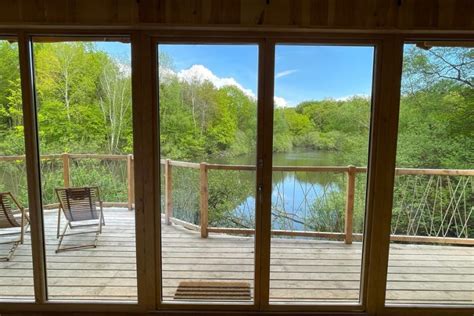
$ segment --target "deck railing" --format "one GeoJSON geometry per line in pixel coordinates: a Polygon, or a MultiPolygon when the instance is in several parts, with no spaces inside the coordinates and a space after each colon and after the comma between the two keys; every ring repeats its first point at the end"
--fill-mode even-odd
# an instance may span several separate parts
{"type": "MultiPolygon", "coordinates": [[[[407,234],[399,234],[396,229],[400,223],[401,216],[404,212],[394,213],[393,224],[394,229],[391,236],[392,241],[424,243],[436,243],[474,245],[474,239],[469,237],[468,226],[474,224],[474,170],[462,170],[397,168],[395,173],[397,180],[408,177],[415,179],[422,177],[428,177],[428,183],[421,192],[421,198],[412,192],[413,196],[421,201],[410,204],[416,208],[413,212],[405,212],[405,218],[408,222],[407,234]],[[446,209],[441,209],[439,213],[442,222],[438,224],[437,234],[432,235],[418,235],[419,229],[413,229],[422,225],[423,213],[434,213],[434,209],[426,210],[427,198],[432,190],[434,181],[438,183],[438,194],[442,187],[441,183],[445,182],[449,185],[446,189],[451,195],[446,209]],[[447,233],[450,227],[460,227],[460,232],[454,237],[449,237],[447,233]],[[460,208],[460,200],[468,201],[464,204],[465,209],[460,208]],[[458,178],[453,188],[452,178],[458,178]],[[470,184],[470,188],[466,187],[470,184]]],[[[161,161],[164,172],[164,211],[165,223],[169,224],[173,222],[201,232],[201,237],[206,238],[209,233],[221,233],[250,235],[256,233],[253,228],[218,227],[209,226],[209,178],[208,174],[210,170],[256,171],[256,167],[251,165],[234,165],[186,162],[166,159],[161,161]],[[173,213],[173,168],[182,168],[193,169],[199,172],[199,225],[175,217],[173,213]]],[[[344,218],[344,232],[334,232],[272,229],[272,235],[287,236],[314,237],[343,240],[349,245],[354,240],[362,240],[362,233],[354,233],[353,225],[356,190],[356,175],[367,173],[367,167],[343,166],[273,166],[273,172],[294,172],[346,174],[346,182],[344,218]]],[[[434,204],[439,197],[435,196],[434,204]]]]}
{"type": "MultiPolygon", "coordinates": [[[[399,201],[394,203],[394,215],[392,219],[392,231],[391,240],[396,241],[425,243],[441,243],[474,245],[474,240],[467,229],[474,224],[474,170],[420,169],[396,168],[396,181],[403,180],[401,184],[396,184],[396,191],[410,192],[409,196],[414,201],[408,201],[402,192],[396,192],[399,201]],[[426,182],[421,189],[412,186],[418,182],[426,182]],[[397,229],[402,225],[407,229],[402,234],[397,229]],[[436,220],[425,216],[439,214],[436,220]],[[454,230],[455,236],[451,236],[454,230]]],[[[253,228],[209,226],[209,170],[222,171],[255,172],[257,167],[250,165],[236,165],[186,162],[162,159],[160,163],[163,167],[163,185],[162,189],[165,224],[175,223],[200,232],[202,238],[207,238],[209,233],[221,233],[250,235],[255,233],[253,228]],[[195,222],[174,216],[173,185],[174,179],[173,172],[175,168],[191,169],[197,172],[199,208],[198,222],[195,222]]],[[[314,237],[338,240],[343,240],[348,244],[362,239],[362,232],[354,232],[353,222],[356,199],[357,175],[365,175],[367,171],[366,167],[344,166],[274,166],[272,172],[324,174],[340,174],[345,177],[343,231],[328,231],[285,229],[273,229],[271,234],[282,236],[314,237]]],[[[64,154],[57,155],[42,155],[41,160],[56,160],[62,162],[62,184],[66,187],[76,185],[71,176],[75,169],[71,166],[72,161],[85,160],[114,161],[123,161],[126,165],[126,180],[127,201],[109,201],[106,205],[127,207],[131,210],[134,206],[134,155],[64,154]]],[[[25,156],[0,156],[0,162],[22,161],[25,156]]],[[[53,203],[50,207],[56,207],[53,203]]]]}
{"type": "MultiPolygon", "coordinates": [[[[83,183],[84,181],[88,182],[88,179],[73,179],[73,175],[77,166],[72,162],[83,161],[95,162],[90,165],[97,165],[96,161],[123,164],[120,168],[125,171],[120,182],[125,183],[126,187],[118,188],[117,191],[127,191],[125,200],[121,199],[118,201],[114,199],[104,202],[104,206],[115,207],[127,207],[131,210],[134,206],[135,193],[134,188],[134,159],[133,155],[114,155],[110,154],[106,155],[98,154],[76,154],[64,153],[62,154],[40,155],[43,186],[46,181],[52,181],[56,187],[64,187],[88,185],[97,185],[100,183],[83,183]],[[56,173],[59,171],[61,174],[60,179],[46,179],[49,173],[56,173]],[[48,164],[53,165],[55,166],[48,166],[48,164]]],[[[20,194],[18,187],[23,186],[22,190],[26,191],[26,172],[24,163],[25,155],[17,155],[15,156],[0,156],[0,163],[7,162],[13,163],[18,167],[16,171],[18,178],[22,178],[23,182],[21,186],[19,182],[15,187],[11,186],[3,188],[3,190],[12,191],[17,194],[20,194]]],[[[45,199],[46,194],[50,195],[54,197],[54,192],[43,192],[43,198],[45,203],[44,208],[57,208],[58,204],[45,199]]],[[[99,181],[101,177],[97,177],[93,180],[99,181]]],[[[110,169],[110,166],[103,168],[110,169]]]]}

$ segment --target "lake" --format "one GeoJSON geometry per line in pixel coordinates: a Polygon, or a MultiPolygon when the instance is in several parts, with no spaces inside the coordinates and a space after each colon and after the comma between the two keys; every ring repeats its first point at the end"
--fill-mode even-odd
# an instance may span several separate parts
{"type": "MultiPolygon", "coordinates": [[[[344,197],[345,185],[344,174],[305,172],[290,172],[274,171],[272,182],[272,223],[273,229],[299,230],[333,230],[341,225],[340,220],[341,209],[344,205],[344,197]]],[[[316,152],[295,151],[290,153],[274,153],[273,158],[273,166],[344,166],[341,157],[337,153],[320,151],[316,152]]],[[[250,223],[254,221],[255,205],[255,194],[250,194],[232,213],[237,218],[245,218],[244,222],[250,223]]],[[[255,155],[213,159],[209,163],[232,164],[255,164],[255,155]]],[[[252,175],[240,175],[254,177],[256,173],[252,175]]]]}

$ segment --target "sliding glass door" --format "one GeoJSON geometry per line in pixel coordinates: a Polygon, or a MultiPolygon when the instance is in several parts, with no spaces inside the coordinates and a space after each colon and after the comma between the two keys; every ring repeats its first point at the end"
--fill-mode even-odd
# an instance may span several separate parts
{"type": "Polygon", "coordinates": [[[420,42],[404,44],[403,75],[401,94],[395,179],[391,228],[391,238],[387,280],[386,304],[394,306],[402,304],[435,305],[473,305],[474,301],[474,213],[474,88],[474,54],[473,43],[420,42]]]}
{"type": "Polygon", "coordinates": [[[46,255],[47,296],[49,300],[120,302],[137,302],[136,252],[135,243],[135,217],[133,195],[133,148],[130,45],[127,39],[121,38],[104,42],[92,38],[70,37],[63,39],[59,37],[33,37],[34,73],[41,173],[45,249],[46,255]]]}
{"type": "Polygon", "coordinates": [[[32,260],[27,181],[26,177],[27,173],[25,159],[25,146],[23,112],[19,64],[19,53],[16,38],[0,38],[0,301],[34,301],[33,269],[32,260]]]}
{"type": "Polygon", "coordinates": [[[275,78],[273,141],[273,160],[271,218],[270,304],[358,304],[360,300],[361,275],[365,216],[366,182],[371,116],[371,103],[374,51],[373,46],[287,45],[278,44],[275,48],[275,78]]]}
{"type": "Polygon", "coordinates": [[[185,44],[159,43],[157,47],[158,53],[158,78],[161,185],[161,253],[162,299],[164,303],[252,304],[255,298],[254,289],[255,258],[256,166],[258,63],[258,44],[185,44]]]}

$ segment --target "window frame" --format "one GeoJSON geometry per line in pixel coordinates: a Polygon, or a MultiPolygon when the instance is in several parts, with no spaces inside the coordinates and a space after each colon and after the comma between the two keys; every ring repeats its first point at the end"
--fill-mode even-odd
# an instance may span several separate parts
{"type": "Polygon", "coordinates": [[[32,213],[31,221],[33,264],[36,302],[0,302],[0,311],[93,311],[144,312],[153,310],[170,311],[259,311],[296,313],[301,312],[351,312],[355,314],[376,313],[383,315],[421,315],[429,312],[435,315],[471,315],[473,306],[419,305],[385,306],[385,297],[393,191],[393,182],[397,141],[401,70],[401,61],[404,42],[425,40],[442,40],[447,41],[472,39],[472,32],[418,32],[414,31],[384,32],[364,32],[345,30],[338,31],[328,30],[277,31],[261,29],[244,30],[216,27],[200,30],[190,28],[174,29],[163,27],[143,27],[138,30],[126,27],[122,30],[114,28],[100,27],[95,31],[85,26],[65,29],[58,27],[28,27],[0,30],[0,34],[18,39],[20,54],[20,63],[29,200],[30,208],[38,211],[32,213]],[[158,134],[156,82],[156,50],[155,44],[158,39],[162,40],[227,42],[246,41],[259,41],[259,60],[258,113],[266,118],[265,125],[258,118],[258,159],[264,159],[256,181],[262,185],[260,219],[260,238],[255,244],[262,252],[259,256],[259,295],[251,308],[242,308],[237,305],[206,305],[196,304],[167,306],[159,301],[160,244],[155,239],[161,235],[155,214],[160,214],[159,201],[149,195],[159,192],[159,172],[153,166],[159,157],[159,144],[155,144],[158,134]],[[271,217],[268,209],[271,197],[268,186],[271,182],[271,146],[262,144],[263,136],[272,133],[273,92],[274,50],[276,42],[296,42],[300,43],[308,41],[314,44],[329,43],[376,42],[372,101],[372,118],[369,147],[369,170],[368,177],[361,296],[361,306],[302,305],[272,307],[268,302],[270,236],[269,231],[271,217]],[[39,160],[31,49],[31,36],[51,35],[58,36],[98,36],[125,36],[131,39],[132,59],[132,81],[134,145],[137,169],[135,173],[136,193],[136,231],[138,302],[118,304],[96,302],[79,303],[52,302],[46,300],[45,268],[42,223],[41,192],[39,174],[39,160]],[[152,147],[144,150],[144,144],[152,147]]]}

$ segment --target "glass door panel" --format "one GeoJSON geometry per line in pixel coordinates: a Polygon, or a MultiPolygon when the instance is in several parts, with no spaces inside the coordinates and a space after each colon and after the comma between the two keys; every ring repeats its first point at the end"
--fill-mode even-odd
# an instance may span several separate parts
{"type": "Polygon", "coordinates": [[[365,212],[366,178],[371,110],[371,100],[374,47],[364,46],[275,45],[275,86],[274,109],[273,151],[272,226],[270,281],[270,304],[322,304],[358,303],[360,298],[361,271],[365,212]]]}
{"type": "Polygon", "coordinates": [[[190,302],[250,304],[254,299],[254,236],[255,222],[257,101],[258,45],[176,44],[158,44],[161,169],[161,196],[162,224],[161,229],[163,301],[179,303],[190,302]]]}
{"type": "Polygon", "coordinates": [[[120,42],[98,42],[86,39],[34,38],[33,48],[34,56],[35,82],[41,163],[41,173],[47,272],[47,284],[48,300],[137,302],[135,232],[135,213],[133,209],[133,166],[131,76],[130,44],[120,42]]]}
{"type": "Polygon", "coordinates": [[[401,94],[395,181],[392,216],[390,253],[388,266],[386,304],[474,305],[474,186],[474,87],[474,51],[472,43],[457,47],[435,42],[420,42],[405,45],[401,94]]]}
{"type": "Polygon", "coordinates": [[[26,177],[25,148],[23,121],[22,95],[20,78],[18,44],[12,39],[0,39],[0,301],[16,301],[23,300],[34,301],[33,274],[31,251],[31,243],[29,223],[27,181],[26,177]]]}

